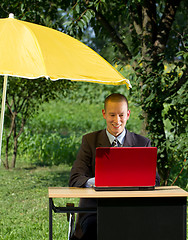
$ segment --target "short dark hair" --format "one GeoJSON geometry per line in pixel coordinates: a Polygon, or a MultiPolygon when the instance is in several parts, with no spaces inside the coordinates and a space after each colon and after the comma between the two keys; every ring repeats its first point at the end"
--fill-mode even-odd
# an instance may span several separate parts
{"type": "Polygon", "coordinates": [[[128,102],[127,98],[123,95],[119,93],[114,93],[112,94],[107,97],[106,98],[104,104],[104,108],[106,111],[106,106],[108,102],[108,101],[117,102],[125,101],[127,105],[127,109],[128,107],[128,102]]]}

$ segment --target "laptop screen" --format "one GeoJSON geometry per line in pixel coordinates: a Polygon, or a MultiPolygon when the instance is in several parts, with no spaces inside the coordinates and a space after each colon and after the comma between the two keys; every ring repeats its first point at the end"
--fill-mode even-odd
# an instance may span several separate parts
{"type": "Polygon", "coordinates": [[[157,155],[157,147],[100,147],[96,149],[95,170],[95,187],[148,187],[155,186],[156,169],[157,155]]]}

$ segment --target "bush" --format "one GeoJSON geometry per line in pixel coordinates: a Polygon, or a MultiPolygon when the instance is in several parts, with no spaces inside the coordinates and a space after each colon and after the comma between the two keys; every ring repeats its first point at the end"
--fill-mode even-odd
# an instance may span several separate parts
{"type": "Polygon", "coordinates": [[[103,107],[95,104],[75,103],[68,103],[60,101],[55,103],[55,101],[48,104],[44,104],[41,109],[39,113],[26,125],[25,132],[20,136],[19,143],[19,151],[20,157],[24,158],[25,160],[34,164],[50,166],[54,165],[58,165],[62,163],[66,163],[72,165],[73,161],[74,161],[81,142],[81,138],[84,133],[93,131],[104,127],[105,122],[102,118],[101,108],[103,107]]]}
{"type": "Polygon", "coordinates": [[[27,157],[28,158],[29,157],[31,163],[42,166],[47,166],[58,165],[62,163],[67,163],[65,164],[73,165],[72,164],[74,160],[80,144],[80,139],[73,134],[71,136],[63,137],[58,134],[59,133],[54,133],[49,135],[45,134],[36,134],[32,136],[31,137],[28,133],[28,138],[25,137],[25,142],[24,140],[22,146],[23,152],[27,157]]]}
{"type": "MultiPolygon", "coordinates": [[[[54,101],[48,104],[44,104],[41,108],[40,112],[26,125],[25,132],[20,136],[19,143],[19,156],[25,159],[23,160],[34,164],[50,166],[65,163],[71,165],[74,161],[81,142],[82,135],[86,133],[105,128],[105,120],[103,119],[101,110],[104,104],[77,103],[62,101],[56,102],[54,101]]],[[[133,109],[131,116],[131,119],[128,123],[128,128],[132,131],[139,133],[141,122],[138,118],[139,112],[139,108],[132,106],[131,109],[133,109]]]]}

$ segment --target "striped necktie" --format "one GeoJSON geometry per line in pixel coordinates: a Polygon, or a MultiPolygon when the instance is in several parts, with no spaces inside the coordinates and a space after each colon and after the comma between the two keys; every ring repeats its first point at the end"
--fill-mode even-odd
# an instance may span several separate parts
{"type": "Polygon", "coordinates": [[[113,144],[112,142],[112,147],[119,147],[120,143],[119,143],[118,139],[114,139],[113,144]]]}

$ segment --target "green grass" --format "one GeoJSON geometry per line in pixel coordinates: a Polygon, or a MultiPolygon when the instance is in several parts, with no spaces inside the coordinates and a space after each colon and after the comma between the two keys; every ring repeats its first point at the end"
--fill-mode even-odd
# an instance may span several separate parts
{"type": "MultiPolygon", "coordinates": [[[[29,240],[40,239],[48,239],[49,235],[49,227],[48,191],[48,187],[53,186],[68,186],[70,167],[63,164],[56,167],[45,167],[25,166],[22,162],[22,166],[17,166],[17,169],[6,171],[1,165],[0,170],[0,187],[1,191],[0,200],[0,240],[16,240],[25,239],[29,240]]],[[[57,240],[60,239],[62,240],[67,239],[68,227],[68,223],[66,219],[66,214],[57,214],[53,213],[53,238],[57,240]]],[[[65,206],[67,202],[74,202],[77,206],[78,202],[78,199],[55,199],[55,206],[65,206]]]]}
{"type": "MultiPolygon", "coordinates": [[[[67,186],[69,177],[70,167],[63,165],[59,166],[50,168],[46,167],[41,168],[37,167],[23,167],[7,171],[0,167],[0,187],[1,191],[0,200],[0,239],[7,240],[28,239],[48,239],[49,229],[48,225],[49,221],[48,216],[48,186],[67,186]]],[[[53,214],[54,225],[53,232],[54,239],[67,239],[68,225],[66,218],[66,214],[53,214]]],[[[71,202],[78,203],[78,199],[60,199],[55,201],[56,206],[66,205],[66,202],[71,202]]]]}

